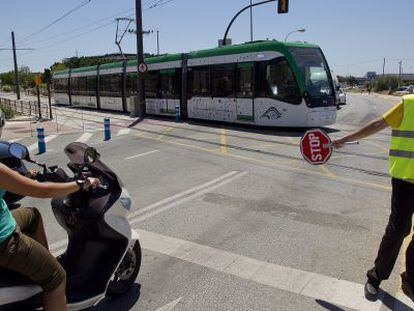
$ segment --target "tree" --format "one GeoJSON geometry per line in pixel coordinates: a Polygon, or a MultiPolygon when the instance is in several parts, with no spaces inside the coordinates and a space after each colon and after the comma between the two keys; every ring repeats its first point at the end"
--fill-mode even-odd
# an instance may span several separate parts
{"type": "Polygon", "coordinates": [[[352,86],[357,85],[358,85],[358,81],[356,77],[352,76],[349,76],[345,78],[346,81],[348,85],[352,86]]]}

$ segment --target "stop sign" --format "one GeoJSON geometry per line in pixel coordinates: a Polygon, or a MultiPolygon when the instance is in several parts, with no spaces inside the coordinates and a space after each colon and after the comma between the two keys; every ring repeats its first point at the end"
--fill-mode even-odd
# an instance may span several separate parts
{"type": "Polygon", "coordinates": [[[315,165],[319,165],[324,164],[328,161],[332,153],[332,144],[330,139],[328,135],[323,131],[319,129],[313,129],[307,131],[302,138],[300,142],[301,152],[305,160],[311,164],[315,165]]]}

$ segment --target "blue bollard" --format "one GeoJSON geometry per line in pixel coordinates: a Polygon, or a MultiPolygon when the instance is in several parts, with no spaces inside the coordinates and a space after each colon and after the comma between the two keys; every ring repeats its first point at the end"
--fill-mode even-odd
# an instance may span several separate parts
{"type": "Polygon", "coordinates": [[[111,139],[110,122],[110,118],[106,117],[104,120],[104,140],[107,141],[111,139]]]}
{"type": "Polygon", "coordinates": [[[37,128],[38,147],[38,154],[42,154],[46,152],[46,145],[45,141],[44,128],[39,128],[41,127],[37,128]]]}
{"type": "Polygon", "coordinates": [[[180,120],[180,109],[179,105],[176,105],[175,108],[175,122],[179,122],[180,120]]]}

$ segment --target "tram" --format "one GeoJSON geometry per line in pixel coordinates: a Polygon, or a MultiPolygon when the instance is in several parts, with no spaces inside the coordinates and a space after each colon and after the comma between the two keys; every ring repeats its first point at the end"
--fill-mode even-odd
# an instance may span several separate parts
{"type": "MultiPolygon", "coordinates": [[[[203,50],[180,54],[168,54],[144,59],[148,66],[148,71],[145,76],[146,115],[175,116],[175,106],[179,107],[180,118],[196,119],[275,127],[318,127],[335,123],[337,110],[333,79],[327,62],[320,47],[313,44],[297,42],[281,42],[273,40],[255,42],[203,50]]],[[[54,72],[55,104],[128,112],[137,93],[137,62],[133,60],[54,72]]]]}

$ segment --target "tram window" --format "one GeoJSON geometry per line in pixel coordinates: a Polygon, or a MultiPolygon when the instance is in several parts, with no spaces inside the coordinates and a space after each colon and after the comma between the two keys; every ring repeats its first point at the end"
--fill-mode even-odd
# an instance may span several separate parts
{"type": "Polygon", "coordinates": [[[236,96],[239,98],[252,98],[253,96],[253,90],[254,64],[252,63],[240,63],[237,67],[237,75],[236,96]]]}
{"type": "Polygon", "coordinates": [[[278,58],[268,63],[265,70],[266,80],[268,87],[268,94],[272,97],[279,100],[290,103],[295,104],[301,104],[301,97],[299,89],[293,73],[289,65],[288,61],[284,58],[278,58]]]}
{"type": "Polygon", "coordinates": [[[68,79],[66,78],[58,78],[54,79],[54,89],[55,93],[67,93],[68,89],[68,79]]]}
{"type": "Polygon", "coordinates": [[[95,96],[96,94],[96,76],[90,76],[86,77],[86,91],[87,95],[91,96],[95,96]]]}
{"type": "Polygon", "coordinates": [[[104,75],[100,76],[100,88],[99,86],[101,96],[116,97],[121,97],[122,95],[122,74],[114,74],[110,75],[104,75]]]}
{"type": "Polygon", "coordinates": [[[176,70],[174,69],[165,69],[167,70],[162,70],[160,71],[161,77],[161,94],[162,98],[169,99],[175,99],[176,97],[176,74],[175,76],[176,70]]]}
{"type": "Polygon", "coordinates": [[[216,65],[212,67],[213,75],[213,97],[232,97],[234,94],[233,86],[234,82],[234,64],[225,65],[216,65]]]}
{"type": "Polygon", "coordinates": [[[147,98],[158,98],[159,90],[159,71],[151,71],[147,73],[146,74],[144,79],[145,85],[145,93],[147,98]]]}
{"type": "Polygon", "coordinates": [[[133,96],[133,95],[137,94],[137,74],[135,73],[129,73],[127,77],[127,92],[129,96],[133,96]]]}
{"type": "Polygon", "coordinates": [[[194,68],[190,68],[189,70],[191,74],[192,78],[192,87],[189,89],[192,90],[192,96],[202,96],[204,97],[211,96],[211,81],[210,68],[208,67],[196,67],[194,68]]]}

